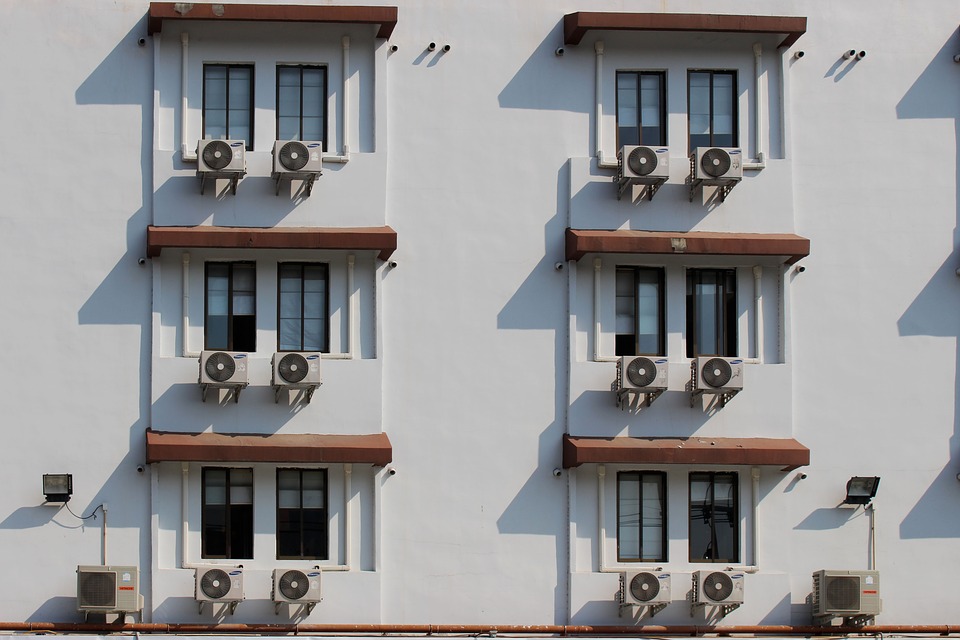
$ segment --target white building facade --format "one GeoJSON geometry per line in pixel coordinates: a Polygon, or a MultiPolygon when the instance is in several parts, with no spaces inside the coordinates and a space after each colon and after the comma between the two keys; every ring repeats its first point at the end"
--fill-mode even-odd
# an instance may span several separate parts
{"type": "Polygon", "coordinates": [[[379,633],[490,629],[622,633],[656,625],[662,634],[718,627],[804,633],[815,625],[886,625],[889,633],[957,623],[951,565],[960,535],[958,412],[960,19],[956,2],[665,2],[397,2],[385,5],[104,2],[44,2],[0,4],[8,151],[2,158],[2,228],[5,444],[0,526],[5,581],[0,586],[0,630],[105,630],[210,632],[240,625],[379,633]],[[69,501],[39,491],[44,474],[69,474],[69,501]],[[84,593],[87,577],[110,592],[84,593]],[[132,594],[133,604],[96,604],[132,594]]]}

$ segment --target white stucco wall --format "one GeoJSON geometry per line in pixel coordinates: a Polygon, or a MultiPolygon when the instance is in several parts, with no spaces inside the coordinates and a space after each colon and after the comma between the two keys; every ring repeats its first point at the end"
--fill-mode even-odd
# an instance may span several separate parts
{"type": "MultiPolygon", "coordinates": [[[[948,569],[960,531],[956,506],[958,462],[958,151],[960,12],[955,2],[932,0],[919,7],[890,0],[837,3],[672,0],[446,3],[398,0],[399,22],[388,43],[359,25],[164,25],[162,36],[146,38],[147,1],[0,3],[1,117],[8,143],[0,161],[0,298],[6,302],[0,325],[0,402],[5,414],[0,529],[4,581],[0,586],[0,619],[77,622],[75,568],[103,561],[102,514],[82,522],[63,509],[41,505],[41,474],[72,472],[76,515],[107,507],[106,562],[140,565],[145,622],[216,621],[195,611],[192,569],[182,569],[180,465],[143,465],[145,431],[362,434],[386,432],[392,443],[394,476],[379,467],[353,465],[350,570],[324,573],[324,599],[305,622],[500,624],[625,624],[613,602],[619,566],[600,572],[599,549],[612,549],[615,485],[606,486],[606,538],[601,540],[596,465],[561,471],[561,436],[793,437],[811,450],[811,466],[795,472],[761,468],[759,570],[746,576],[746,602],[725,624],[808,624],[810,574],[819,568],[866,569],[871,561],[869,518],[860,510],[836,508],[851,475],[882,476],[876,504],[876,567],[882,574],[883,624],[957,624],[948,569]],[[392,227],[398,232],[397,268],[386,267],[371,251],[355,251],[356,357],[324,360],[324,384],[306,407],[275,404],[268,382],[276,328],[276,262],[317,259],[331,264],[331,350],[346,352],[346,252],[191,250],[188,346],[202,348],[204,260],[256,260],[258,269],[258,347],[251,360],[251,384],[237,403],[200,402],[196,358],[183,356],[181,252],[171,248],[139,267],[149,225],[392,227]],[[689,266],[737,266],[740,355],[754,357],[753,265],[763,265],[763,363],[746,364],[746,388],[721,410],[689,405],[682,271],[689,266]],[[273,66],[280,61],[329,65],[330,153],[342,152],[342,40],[350,36],[350,162],[326,165],[311,198],[275,195],[269,175],[273,132],[273,66]],[[236,195],[200,193],[194,165],[180,159],[180,32],[189,31],[188,139],[199,138],[200,69],[204,60],[256,64],[256,145],[236,195]],[[748,157],[757,152],[752,44],[762,41],[763,143],[768,166],[747,173],[723,204],[687,199],[685,73],[690,67],[737,69],[740,141],[748,157]],[[648,409],[621,412],[613,400],[612,306],[604,306],[595,336],[593,260],[601,257],[601,299],[610,300],[616,264],[650,264],[667,268],[667,345],[671,388],[648,409]],[[611,171],[595,164],[595,41],[605,42],[601,137],[605,157],[614,157],[613,75],[618,67],[666,71],[671,178],[652,201],[617,200],[611,171]],[[812,242],[803,274],[775,259],[590,255],[563,268],[565,227],[581,228],[800,234],[812,242]],[[773,36],[592,32],[558,58],[564,14],[578,10],[807,15],[807,33],[789,50],[777,52],[773,36]],[[868,52],[860,62],[841,59],[850,47],[868,52]],[[431,40],[451,51],[425,51],[431,40]],[[597,338],[604,362],[592,361],[597,338]]],[[[275,465],[257,464],[255,503],[256,558],[247,563],[247,599],[227,622],[289,622],[268,601],[272,556],[275,465]]],[[[668,538],[675,599],[654,622],[691,624],[685,597],[694,565],[687,561],[687,474],[701,467],[673,466],[668,471],[668,538]]],[[[343,562],[343,466],[331,464],[332,562],[343,562]]],[[[750,469],[740,466],[741,556],[753,560],[750,469]]],[[[199,562],[198,465],[190,466],[188,557],[199,562]]]]}

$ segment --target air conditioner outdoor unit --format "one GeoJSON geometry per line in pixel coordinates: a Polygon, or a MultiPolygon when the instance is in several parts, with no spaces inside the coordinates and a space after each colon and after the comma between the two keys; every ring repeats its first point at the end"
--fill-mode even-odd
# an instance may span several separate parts
{"type": "Polygon", "coordinates": [[[273,359],[273,372],[272,385],[277,386],[307,386],[318,385],[322,383],[321,372],[321,352],[283,352],[274,354],[273,359]]]}
{"type": "Polygon", "coordinates": [[[691,386],[694,392],[718,393],[723,394],[741,391],[743,387],[743,371],[744,367],[742,358],[728,358],[712,356],[702,356],[694,359],[692,363],[692,373],[691,386]]]}
{"type": "Polygon", "coordinates": [[[617,385],[619,390],[629,389],[647,392],[667,388],[668,362],[667,358],[636,356],[622,356],[618,364],[617,385]]]}
{"type": "Polygon", "coordinates": [[[197,567],[195,571],[195,599],[202,604],[208,602],[217,602],[236,603],[244,599],[243,572],[242,568],[228,567],[209,566],[205,567],[197,567]]]}
{"type": "Polygon", "coordinates": [[[275,603],[304,604],[316,604],[322,600],[321,591],[321,571],[316,569],[305,571],[294,569],[274,569],[273,574],[273,581],[272,598],[275,603]]]}
{"type": "Polygon", "coordinates": [[[742,153],[740,148],[706,147],[696,147],[692,176],[693,180],[701,180],[708,184],[722,184],[742,180],[742,153]]]}
{"type": "Polygon", "coordinates": [[[310,174],[319,174],[322,170],[322,159],[323,145],[322,141],[283,141],[277,140],[274,145],[273,154],[273,174],[291,174],[295,177],[303,177],[310,174]]]}
{"type": "Polygon", "coordinates": [[[621,576],[622,585],[620,603],[626,605],[650,606],[669,603],[671,599],[671,573],[660,571],[655,572],[643,571],[634,573],[624,572],[621,576]]]}
{"type": "Polygon", "coordinates": [[[138,567],[134,566],[77,566],[77,607],[79,611],[90,613],[131,613],[141,611],[143,607],[142,597],[139,592],[138,567]]]}
{"type": "Polygon", "coordinates": [[[199,384],[230,386],[247,383],[247,368],[248,354],[241,352],[217,351],[202,351],[200,358],[199,384]]]}
{"type": "Polygon", "coordinates": [[[665,147],[656,147],[637,145],[623,145],[618,154],[618,179],[633,179],[640,183],[669,178],[669,149],[665,147]]]}
{"type": "Polygon", "coordinates": [[[870,617],[878,615],[881,610],[879,571],[821,570],[813,573],[812,607],[814,619],[818,621],[828,620],[835,617],[870,617]]]}
{"type": "Polygon", "coordinates": [[[225,174],[240,173],[246,173],[245,152],[245,141],[239,140],[227,140],[201,139],[198,143],[197,151],[198,163],[198,172],[225,174]]]}
{"type": "Polygon", "coordinates": [[[694,604],[711,605],[738,605],[744,603],[744,573],[740,571],[695,571],[693,575],[694,604]]]}

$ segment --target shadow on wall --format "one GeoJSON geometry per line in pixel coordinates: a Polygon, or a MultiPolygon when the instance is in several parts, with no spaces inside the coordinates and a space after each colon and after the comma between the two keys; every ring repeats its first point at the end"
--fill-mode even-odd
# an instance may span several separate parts
{"type": "Polygon", "coordinates": [[[568,350],[565,307],[567,272],[555,270],[555,263],[564,261],[565,204],[568,200],[569,164],[565,163],[557,172],[556,194],[557,212],[544,226],[545,256],[541,259],[497,315],[497,329],[551,331],[554,335],[553,359],[537,364],[540,370],[553,372],[555,419],[541,431],[539,436],[537,467],[497,520],[498,532],[503,533],[545,535],[554,537],[556,550],[555,611],[555,623],[564,623],[567,605],[566,582],[562,577],[568,572],[566,543],[565,536],[557,534],[565,531],[564,510],[556,510],[556,500],[565,501],[566,482],[564,477],[554,477],[553,469],[562,467],[561,443],[566,424],[568,350]],[[555,500],[545,500],[544,495],[553,495],[555,500]]]}
{"type": "MultiPolygon", "coordinates": [[[[943,81],[945,77],[955,76],[957,69],[952,57],[960,44],[955,31],[895,107],[898,119],[954,119],[956,158],[953,164],[955,172],[953,183],[957,189],[955,200],[958,207],[951,252],[898,320],[899,336],[923,336],[951,338],[956,350],[955,381],[960,380],[960,305],[958,269],[960,262],[960,134],[960,83],[943,81]]],[[[949,443],[949,462],[941,471],[900,525],[900,536],[906,539],[955,537],[960,536],[960,513],[956,511],[957,473],[960,469],[960,396],[954,383],[954,428],[949,443]]]]}

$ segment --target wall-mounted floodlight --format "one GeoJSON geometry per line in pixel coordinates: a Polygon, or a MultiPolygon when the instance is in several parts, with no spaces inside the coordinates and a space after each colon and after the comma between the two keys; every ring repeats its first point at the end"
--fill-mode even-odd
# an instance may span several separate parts
{"type": "Polygon", "coordinates": [[[846,486],[846,496],[843,504],[864,505],[869,504],[876,495],[880,477],[851,477],[846,486]]]}
{"type": "Polygon", "coordinates": [[[42,487],[46,502],[52,503],[65,503],[69,501],[73,492],[72,479],[72,474],[44,474],[42,478],[42,487]]]}

